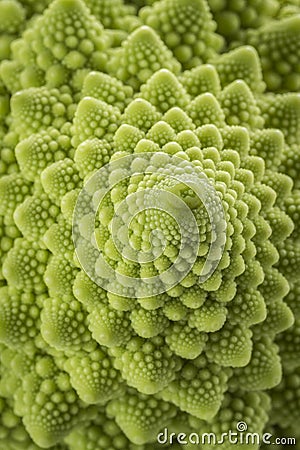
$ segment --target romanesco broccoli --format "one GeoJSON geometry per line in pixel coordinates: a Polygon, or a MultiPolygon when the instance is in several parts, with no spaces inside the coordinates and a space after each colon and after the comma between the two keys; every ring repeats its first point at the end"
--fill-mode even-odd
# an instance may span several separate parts
{"type": "MultiPolygon", "coordinates": [[[[124,2],[120,0],[0,0],[0,446],[0,450],[146,450],[163,448],[232,449],[232,443],[183,445],[179,434],[214,433],[218,440],[224,432],[239,430],[241,422],[252,433],[300,437],[300,309],[299,305],[300,131],[300,5],[298,0],[140,0],[124,2]],[[178,438],[162,448],[156,438],[166,428],[178,438]]],[[[236,447],[253,450],[268,448],[262,441],[236,447]]]]}

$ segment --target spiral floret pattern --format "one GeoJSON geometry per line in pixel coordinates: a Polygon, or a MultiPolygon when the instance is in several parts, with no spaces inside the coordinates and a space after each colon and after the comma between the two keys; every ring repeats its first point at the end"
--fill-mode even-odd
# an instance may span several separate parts
{"type": "MultiPolygon", "coordinates": [[[[297,66],[288,60],[290,78],[285,78],[285,65],[274,64],[282,76],[271,79],[268,49],[270,32],[284,37],[273,41],[278,56],[287,40],[296,54],[298,46],[296,20],[278,19],[279,26],[259,25],[250,40],[259,50],[247,45],[220,55],[221,43],[208,3],[226,4],[201,0],[163,0],[149,3],[136,14],[134,8],[119,1],[55,0],[22,31],[23,12],[16,0],[2,3],[13,3],[18,14],[8,27],[12,39],[10,59],[0,64],[0,175],[0,447],[9,450],[52,448],[56,450],[153,450],[160,430],[216,433],[217,437],[244,422],[248,431],[261,434],[267,429],[297,436],[299,413],[299,257],[299,166],[300,106],[299,93],[282,92],[298,84],[297,66]],[[282,93],[265,93],[266,88],[282,93]]],[[[24,11],[43,10],[43,2],[25,1],[24,11]]],[[[233,6],[245,2],[229,2],[233,6]]]]}

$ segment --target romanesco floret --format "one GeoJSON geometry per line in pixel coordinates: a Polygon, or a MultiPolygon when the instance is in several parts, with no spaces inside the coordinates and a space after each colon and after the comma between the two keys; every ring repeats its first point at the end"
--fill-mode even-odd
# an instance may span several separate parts
{"type": "MultiPolygon", "coordinates": [[[[300,244],[299,237],[300,100],[299,95],[299,5],[291,1],[155,0],[140,1],[106,0],[1,0],[0,11],[0,219],[0,449],[15,450],[50,448],[57,450],[147,450],[160,448],[156,436],[166,427],[173,433],[214,433],[217,437],[245,422],[249,432],[298,435],[300,370],[299,357],[300,330],[299,283],[300,244]]],[[[211,450],[210,444],[182,446],[177,440],[163,448],[211,450]]],[[[229,442],[212,447],[231,450],[229,442]]],[[[252,442],[250,450],[264,447],[252,442]]]]}

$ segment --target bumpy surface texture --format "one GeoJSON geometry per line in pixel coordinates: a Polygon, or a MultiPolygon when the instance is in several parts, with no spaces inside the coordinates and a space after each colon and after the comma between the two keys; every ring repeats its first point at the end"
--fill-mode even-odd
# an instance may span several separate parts
{"type": "MultiPolygon", "coordinates": [[[[272,433],[272,439],[290,436],[300,440],[300,271],[300,5],[298,1],[270,0],[156,0],[140,1],[106,0],[0,0],[0,8],[0,310],[0,450],[146,450],[163,448],[208,450],[212,448],[232,450],[232,444],[183,444],[175,439],[163,446],[157,442],[157,435],[167,427],[169,435],[213,433],[218,437],[245,422],[250,433],[272,433]],[[112,168],[107,181],[109,187],[92,221],[85,203],[75,225],[73,218],[81,193],[88,180],[109,162],[112,168]],[[208,183],[216,197],[203,188],[206,196],[200,200],[185,180],[195,177],[208,183]],[[210,219],[207,203],[215,212],[220,204],[223,211],[216,228],[210,219]],[[207,259],[214,272],[203,282],[202,277],[207,259]],[[180,218],[188,238],[182,247],[181,230],[175,218],[180,218]],[[131,158],[130,176],[125,177],[124,157],[131,158]],[[146,210],[138,210],[143,201],[152,203],[146,210]],[[133,258],[151,253],[155,259],[133,258]],[[112,282],[107,266],[118,276],[112,282]],[[126,280],[144,280],[138,287],[126,280]],[[220,244],[210,253],[211,242],[220,244]],[[151,285],[151,276],[160,282],[151,285]],[[77,236],[75,253],[73,234],[77,236]]],[[[96,180],[94,190],[83,197],[93,205],[101,192],[101,179],[96,180]]],[[[253,450],[269,448],[263,442],[233,447],[253,450]]]]}

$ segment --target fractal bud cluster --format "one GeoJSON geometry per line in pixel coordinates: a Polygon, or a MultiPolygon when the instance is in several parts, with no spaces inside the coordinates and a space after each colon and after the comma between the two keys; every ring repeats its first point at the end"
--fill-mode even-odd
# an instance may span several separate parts
{"type": "MultiPolygon", "coordinates": [[[[232,450],[232,443],[159,445],[157,437],[166,427],[170,433],[214,433],[217,438],[243,421],[251,433],[297,437],[300,443],[300,233],[300,2],[296,0],[150,0],[146,1],[100,0],[0,0],[0,450],[146,450],[164,448],[210,450],[232,450]]],[[[252,450],[267,449],[268,445],[253,443],[233,447],[252,450]]]]}

